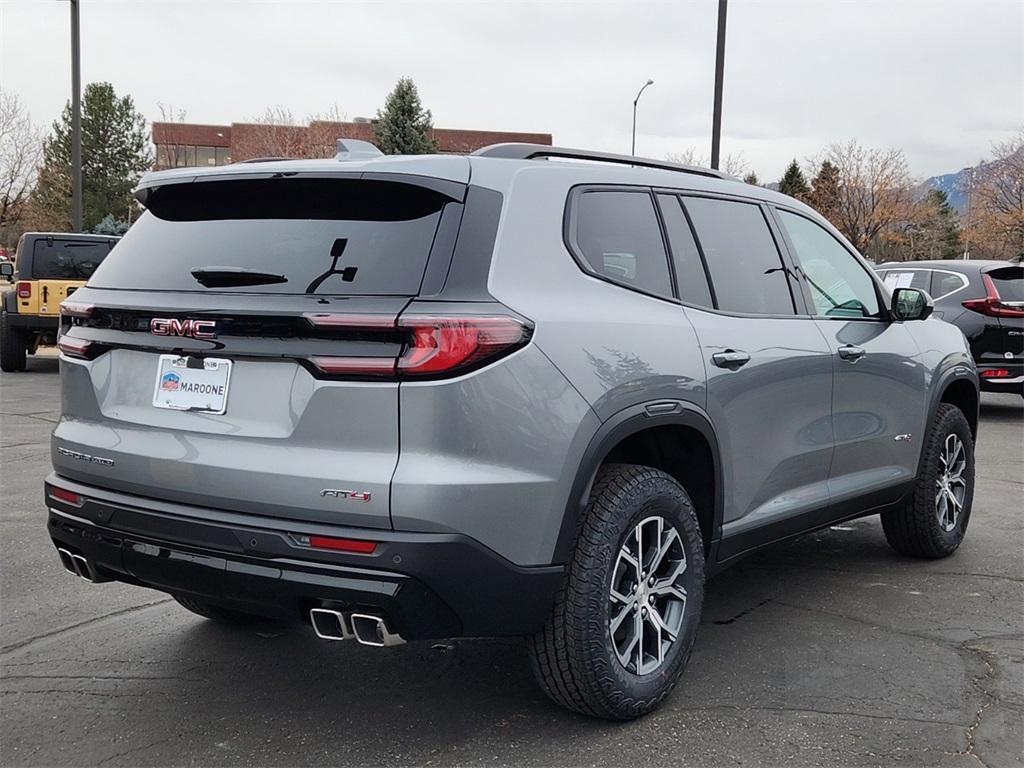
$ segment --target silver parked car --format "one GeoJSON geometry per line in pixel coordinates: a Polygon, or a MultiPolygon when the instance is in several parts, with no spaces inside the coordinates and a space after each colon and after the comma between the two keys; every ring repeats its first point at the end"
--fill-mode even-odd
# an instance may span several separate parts
{"type": "Polygon", "coordinates": [[[227,622],[266,616],[309,622],[320,637],[387,647],[407,640],[461,636],[525,635],[540,683],[555,702],[591,716],[626,720],[653,710],[675,686],[694,646],[706,577],[761,546],[843,520],[879,513],[890,544],[905,555],[934,558],[955,552],[971,517],[979,382],[964,336],[934,317],[928,294],[911,286],[889,291],[845,240],[819,215],[794,199],[704,169],[534,145],[497,145],[468,156],[383,157],[369,145],[344,141],[338,159],[265,162],[148,174],[136,194],[147,210],[87,283],[63,304],[62,358],[63,415],[52,437],[53,474],[45,481],[50,532],[66,569],[91,582],[119,581],[169,592],[189,611],[227,622]]]}

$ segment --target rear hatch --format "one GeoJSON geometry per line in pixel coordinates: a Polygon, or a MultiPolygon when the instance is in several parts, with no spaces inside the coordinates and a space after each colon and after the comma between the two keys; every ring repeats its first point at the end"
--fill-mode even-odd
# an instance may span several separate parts
{"type": "Polygon", "coordinates": [[[54,434],[54,465],[59,474],[107,488],[205,506],[305,520],[371,527],[389,527],[389,485],[398,457],[398,386],[395,368],[409,337],[396,320],[419,290],[430,261],[449,258],[465,185],[426,177],[393,181],[356,174],[320,178],[274,174],[168,184],[147,192],[147,210],[83,289],[66,303],[63,336],[63,418],[54,434]]]}
{"type": "Polygon", "coordinates": [[[73,237],[48,236],[35,238],[31,245],[29,274],[20,275],[21,279],[35,281],[28,291],[36,291],[35,300],[21,308],[24,313],[58,317],[60,303],[81,286],[92,274],[110,252],[117,239],[104,240],[77,240],[73,237]]]}
{"type": "Polygon", "coordinates": [[[1024,266],[1008,265],[987,268],[982,271],[981,278],[986,295],[982,298],[968,300],[962,303],[967,309],[984,314],[988,319],[982,343],[975,348],[976,359],[981,375],[993,381],[1016,378],[1022,375],[1024,366],[1024,266]]]}

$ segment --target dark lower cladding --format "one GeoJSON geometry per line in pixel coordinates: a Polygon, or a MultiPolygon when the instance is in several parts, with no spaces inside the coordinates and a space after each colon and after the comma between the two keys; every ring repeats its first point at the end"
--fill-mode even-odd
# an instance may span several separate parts
{"type": "Polygon", "coordinates": [[[56,546],[87,559],[96,580],[114,580],[196,598],[239,611],[306,622],[313,607],[373,612],[384,617],[407,640],[470,636],[526,635],[539,629],[546,620],[563,572],[560,566],[522,568],[514,565],[472,539],[454,534],[407,533],[306,524],[171,503],[104,490],[51,474],[45,484],[45,501],[49,511],[49,532],[56,546]],[[295,542],[298,536],[325,536],[378,542],[373,554],[356,554],[310,549],[295,542]],[[81,495],[85,501],[78,507],[51,494],[55,487],[81,495]]]}
{"type": "Polygon", "coordinates": [[[56,332],[59,327],[59,317],[53,316],[45,316],[21,314],[14,312],[7,313],[7,321],[10,326],[35,331],[45,331],[56,332]]]}

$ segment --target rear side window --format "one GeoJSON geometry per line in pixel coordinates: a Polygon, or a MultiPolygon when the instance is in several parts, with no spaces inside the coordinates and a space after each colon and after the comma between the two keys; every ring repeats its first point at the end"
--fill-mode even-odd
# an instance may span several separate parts
{"type": "Polygon", "coordinates": [[[668,298],[673,298],[668,262],[659,224],[651,195],[645,191],[591,190],[579,194],[574,207],[572,240],[577,252],[597,275],[626,287],[668,298]]]}
{"type": "Polygon", "coordinates": [[[930,293],[936,299],[942,298],[968,285],[969,281],[964,275],[943,271],[935,271],[932,275],[932,285],[930,293]]]}
{"type": "Polygon", "coordinates": [[[1002,267],[990,271],[986,274],[992,281],[1002,301],[1006,303],[1024,302],[1024,267],[1002,267]]]}
{"type": "Polygon", "coordinates": [[[87,242],[56,238],[37,239],[33,245],[31,269],[33,273],[26,278],[33,279],[85,280],[89,278],[110,252],[115,241],[87,242]]]}
{"type": "Polygon", "coordinates": [[[103,288],[191,291],[216,291],[332,295],[417,295],[443,207],[453,200],[438,191],[404,183],[377,180],[292,178],[288,179],[245,179],[176,184],[156,189],[147,200],[148,211],[134,225],[91,280],[90,285],[103,288]],[[205,288],[192,272],[219,269],[229,276],[243,270],[280,278],[264,284],[227,285],[205,288]]]}
{"type": "Polygon", "coordinates": [[[685,197],[684,201],[706,259],[719,309],[732,312],[779,315],[794,315],[795,310],[787,274],[771,232],[759,206],[742,202],[714,199],[685,197]]]}
{"type": "Polygon", "coordinates": [[[658,198],[664,220],[676,273],[679,296],[685,302],[702,307],[713,308],[713,304],[707,278],[702,260],[688,223],[683,212],[679,198],[672,195],[659,195],[658,198]]]}

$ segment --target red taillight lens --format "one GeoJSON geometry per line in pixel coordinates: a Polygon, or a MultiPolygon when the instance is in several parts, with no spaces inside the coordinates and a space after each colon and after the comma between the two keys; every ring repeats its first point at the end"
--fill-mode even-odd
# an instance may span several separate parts
{"type": "Polygon", "coordinates": [[[86,360],[90,359],[90,348],[93,344],[89,341],[73,338],[66,336],[62,336],[58,341],[57,346],[60,351],[69,357],[86,360]]]}
{"type": "Polygon", "coordinates": [[[361,554],[372,554],[375,550],[378,543],[371,541],[312,535],[314,536],[292,536],[297,543],[316,549],[320,549],[361,554]]]}
{"type": "Polygon", "coordinates": [[[1024,317],[1024,308],[1008,304],[1003,302],[992,280],[986,273],[981,276],[987,293],[985,298],[970,300],[961,303],[966,308],[991,317],[1024,317]]]}
{"type": "Polygon", "coordinates": [[[55,487],[49,487],[49,496],[54,499],[68,503],[77,507],[81,507],[84,503],[84,497],[79,494],[63,489],[55,487]]]}
{"type": "Polygon", "coordinates": [[[988,370],[984,370],[979,372],[980,377],[985,378],[1006,378],[1011,375],[1010,371],[1006,369],[990,369],[988,370]]]}
{"type": "Polygon", "coordinates": [[[94,305],[81,302],[75,302],[66,300],[60,304],[60,313],[64,316],[71,317],[90,318],[94,310],[94,305]]]}
{"type": "Polygon", "coordinates": [[[320,371],[329,375],[398,378],[427,377],[459,373],[494,359],[527,343],[532,335],[532,325],[511,316],[471,316],[406,315],[396,319],[383,316],[358,316],[322,313],[307,313],[304,318],[316,327],[390,336],[393,342],[396,334],[406,338],[403,352],[396,357],[315,356],[310,360],[320,371]]]}
{"type": "Polygon", "coordinates": [[[16,289],[18,298],[27,299],[32,297],[32,282],[19,281],[16,285],[16,289]]]}
{"type": "Polygon", "coordinates": [[[398,327],[411,330],[412,340],[406,352],[398,361],[398,370],[402,375],[419,376],[456,372],[493,358],[528,341],[531,329],[520,321],[509,316],[485,317],[446,317],[415,315],[400,317],[398,327]]]}

